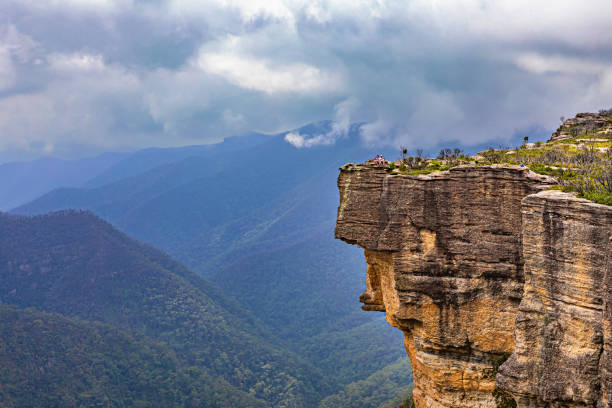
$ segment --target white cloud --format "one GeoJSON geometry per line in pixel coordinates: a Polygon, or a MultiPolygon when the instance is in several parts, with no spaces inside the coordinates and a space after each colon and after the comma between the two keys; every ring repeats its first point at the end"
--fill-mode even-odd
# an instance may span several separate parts
{"type": "Polygon", "coordinates": [[[331,124],[331,128],[328,132],[322,133],[312,136],[307,136],[303,135],[298,132],[290,132],[285,135],[284,140],[297,148],[308,148],[316,146],[323,146],[335,144],[337,140],[347,136],[351,125],[351,114],[358,105],[358,101],[352,98],[343,101],[337,104],[334,109],[335,113],[335,119],[331,124]]]}
{"type": "MultiPolygon", "coordinates": [[[[294,8],[290,2],[279,0],[210,0],[206,1],[198,0],[168,0],[167,7],[170,13],[181,16],[187,16],[191,15],[202,16],[212,16],[221,17],[218,13],[223,12],[236,14],[243,23],[249,23],[259,18],[264,18],[287,22],[291,25],[294,21],[294,8]]],[[[214,17],[210,22],[215,24],[214,17]]]]}
{"type": "Polygon", "coordinates": [[[166,0],[145,2],[130,0],[5,0],[0,9],[0,149],[10,145],[55,147],[67,142],[114,148],[206,142],[244,131],[280,132],[307,123],[333,118],[329,131],[314,135],[286,134],[287,141],[300,148],[332,144],[344,137],[351,122],[368,122],[360,130],[365,143],[416,146],[458,140],[464,143],[501,143],[517,132],[531,127],[555,128],[559,117],[612,105],[612,36],[607,35],[612,22],[612,9],[607,0],[540,2],[529,0],[216,0],[166,0]]]}
{"type": "Polygon", "coordinates": [[[332,132],[339,137],[345,136],[349,130],[351,123],[351,116],[355,110],[359,105],[358,99],[353,98],[349,98],[338,103],[334,108],[335,115],[335,119],[332,125],[332,132]]]}
{"type": "Polygon", "coordinates": [[[47,57],[47,60],[51,68],[62,71],[82,71],[99,72],[106,69],[103,59],[101,55],[96,55],[77,53],[73,53],[71,54],[52,54],[47,57]]]}
{"type": "Polygon", "coordinates": [[[47,0],[43,1],[35,0],[20,0],[21,3],[30,9],[46,11],[47,10],[67,10],[105,12],[112,12],[131,7],[133,4],[133,0],[47,0]]]}
{"type": "Polygon", "coordinates": [[[315,135],[316,136],[307,136],[303,135],[298,132],[290,132],[285,135],[284,140],[291,144],[297,148],[308,148],[316,146],[323,146],[330,145],[334,144],[336,140],[327,133],[315,135]]]}
{"type": "Polygon", "coordinates": [[[16,85],[18,69],[16,65],[24,64],[29,62],[36,47],[36,43],[29,37],[19,32],[13,24],[9,24],[4,26],[0,26],[0,90],[6,90],[16,85]]]}
{"type": "Polygon", "coordinates": [[[93,63],[95,70],[91,71],[91,64],[88,58],[58,56],[54,60],[63,69],[77,70],[79,75],[68,75],[63,71],[56,75],[57,64],[50,70],[37,72],[44,73],[51,73],[43,87],[27,92],[11,94],[0,99],[0,150],[20,148],[26,150],[36,149],[45,154],[53,150],[56,145],[65,144],[95,146],[100,149],[114,149],[138,146],[146,139],[141,139],[138,128],[125,131],[120,128],[130,128],[132,120],[138,120],[140,113],[139,95],[143,89],[143,84],[136,76],[119,67],[107,66],[101,69],[98,63],[93,63]]]}
{"type": "Polygon", "coordinates": [[[419,21],[437,31],[443,32],[456,40],[472,40],[476,37],[486,36],[490,39],[524,43],[526,41],[558,41],[585,48],[612,44],[612,38],[606,34],[612,19],[612,11],[607,0],[591,0],[587,3],[576,0],[541,1],[523,0],[414,0],[406,7],[404,15],[415,21],[419,21]]]}
{"type": "Polygon", "coordinates": [[[261,16],[273,18],[293,22],[294,14],[291,9],[291,5],[284,1],[278,0],[219,0],[219,3],[224,6],[230,8],[237,9],[245,22],[252,21],[261,16]]]}
{"type": "Polygon", "coordinates": [[[0,48],[0,91],[7,89],[11,87],[15,84],[16,75],[16,71],[13,65],[11,55],[8,49],[4,48],[0,48]]]}
{"type": "Polygon", "coordinates": [[[519,67],[533,73],[540,74],[552,73],[575,74],[589,74],[594,75],[601,74],[607,71],[612,71],[612,62],[605,63],[600,61],[594,60],[587,58],[578,58],[559,55],[544,55],[532,52],[519,55],[515,61],[519,67]]]}
{"type": "Polygon", "coordinates": [[[155,123],[162,125],[165,132],[176,137],[180,137],[180,133],[185,130],[185,126],[192,118],[205,111],[210,107],[210,97],[211,87],[209,83],[202,79],[201,73],[190,70],[173,71],[169,70],[158,70],[144,77],[143,90],[145,94],[143,101],[148,112],[155,123]]]}
{"type": "Polygon", "coordinates": [[[302,135],[298,132],[290,132],[285,135],[284,140],[291,144],[292,145],[297,148],[307,147],[311,147],[306,145],[306,137],[302,135]]]}
{"type": "Polygon", "coordinates": [[[244,115],[240,113],[234,112],[230,109],[225,109],[222,114],[223,121],[231,128],[242,128],[246,123],[244,115]]]}
{"type": "Polygon", "coordinates": [[[18,31],[14,24],[9,24],[5,26],[0,26],[0,48],[9,52],[18,62],[23,63],[28,62],[31,58],[33,53],[37,46],[37,43],[30,37],[18,31]]]}
{"type": "Polygon", "coordinates": [[[220,76],[232,83],[243,88],[271,94],[289,92],[299,92],[314,93],[335,90],[340,86],[339,79],[328,73],[314,66],[302,63],[294,63],[276,66],[271,61],[225,53],[204,53],[200,54],[197,60],[198,67],[211,74],[220,76]]]}

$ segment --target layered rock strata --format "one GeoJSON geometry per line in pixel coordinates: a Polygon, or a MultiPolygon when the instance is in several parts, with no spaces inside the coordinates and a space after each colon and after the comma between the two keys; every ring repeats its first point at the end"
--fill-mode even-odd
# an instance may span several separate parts
{"type": "Polygon", "coordinates": [[[547,191],[524,198],[522,207],[524,272],[525,278],[523,296],[516,319],[514,352],[505,364],[501,366],[497,381],[499,386],[513,393],[519,407],[545,406],[584,407],[612,407],[610,391],[611,372],[610,359],[610,306],[611,297],[610,284],[610,237],[612,233],[612,207],[597,204],[555,191],[547,191]]]}
{"type": "Polygon", "coordinates": [[[608,245],[606,270],[604,278],[603,289],[604,297],[603,326],[603,350],[600,362],[601,392],[601,405],[604,407],[612,407],[612,237],[610,237],[608,245]]]}
{"type": "Polygon", "coordinates": [[[409,176],[389,175],[384,167],[350,166],[342,170],[338,180],[341,198],[335,234],[337,238],[364,248],[367,264],[367,291],[360,296],[365,309],[386,311],[387,321],[404,332],[406,349],[410,358],[415,381],[414,396],[417,407],[495,407],[492,393],[496,381],[491,373],[492,361],[512,351],[514,321],[522,295],[523,279],[523,262],[521,248],[521,199],[548,187],[549,179],[519,167],[460,167],[426,176],[409,176]]]}
{"type": "Polygon", "coordinates": [[[510,393],[520,407],[553,407],[610,406],[612,346],[610,320],[612,311],[610,259],[611,207],[594,204],[563,193],[545,191],[553,180],[516,166],[464,166],[425,176],[390,175],[382,166],[350,165],[343,168],[339,177],[340,203],[335,234],[337,238],[364,248],[367,265],[366,291],[360,296],[366,310],[385,311],[389,323],[403,331],[415,381],[414,398],[417,407],[496,407],[494,362],[513,353],[497,374],[497,385],[510,393]]]}

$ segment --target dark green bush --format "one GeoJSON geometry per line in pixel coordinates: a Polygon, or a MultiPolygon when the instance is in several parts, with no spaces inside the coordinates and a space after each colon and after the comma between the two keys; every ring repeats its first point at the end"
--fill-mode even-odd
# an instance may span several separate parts
{"type": "Polygon", "coordinates": [[[492,148],[489,148],[488,150],[483,153],[482,154],[485,160],[486,161],[493,164],[501,163],[505,161],[505,153],[501,151],[497,151],[492,148]]]}
{"type": "Polygon", "coordinates": [[[578,192],[580,196],[599,203],[608,205],[612,205],[612,162],[603,160],[599,163],[593,163],[577,171],[576,176],[568,179],[559,180],[562,186],[564,191],[574,191],[578,192]]]}

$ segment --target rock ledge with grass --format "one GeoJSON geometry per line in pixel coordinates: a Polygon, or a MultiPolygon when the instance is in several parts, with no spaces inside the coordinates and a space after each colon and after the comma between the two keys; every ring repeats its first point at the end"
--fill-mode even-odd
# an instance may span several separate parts
{"type": "Polygon", "coordinates": [[[360,297],[364,310],[385,311],[388,323],[402,330],[415,381],[414,400],[416,407],[612,407],[612,210],[612,206],[588,200],[588,188],[606,189],[607,153],[594,148],[609,142],[585,142],[577,139],[592,139],[589,133],[568,139],[556,140],[516,149],[484,151],[475,157],[457,155],[435,159],[401,160],[382,167],[366,163],[343,166],[338,179],[340,198],[335,237],[363,248],[367,262],[366,290],[360,297]],[[591,182],[595,184],[579,192],[576,187],[591,182]]]}

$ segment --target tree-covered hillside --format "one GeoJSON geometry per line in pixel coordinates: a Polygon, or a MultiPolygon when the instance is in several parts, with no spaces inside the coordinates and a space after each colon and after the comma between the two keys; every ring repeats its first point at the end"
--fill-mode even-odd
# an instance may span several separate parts
{"type": "Polygon", "coordinates": [[[408,397],[412,396],[412,383],[408,358],[404,356],[392,364],[362,380],[349,384],[340,392],[324,399],[319,406],[319,408],[396,408],[408,397]],[[388,402],[388,396],[394,393],[398,394],[394,399],[388,402]]]}
{"type": "Polygon", "coordinates": [[[227,293],[233,296],[278,334],[289,340],[292,349],[343,385],[366,378],[374,372],[404,356],[405,352],[402,346],[402,333],[385,322],[384,315],[362,311],[358,299],[364,284],[360,276],[366,269],[360,253],[355,256],[355,248],[334,240],[331,229],[324,229],[300,241],[274,251],[264,251],[243,257],[218,270],[211,278],[227,293]]]}
{"type": "Polygon", "coordinates": [[[273,406],[311,406],[332,390],[332,384],[306,362],[277,343],[248,311],[243,310],[202,279],[158,251],[135,242],[90,213],[68,211],[33,217],[0,215],[0,295],[1,301],[23,307],[32,307],[90,320],[109,322],[117,327],[141,333],[168,344],[183,364],[205,370],[214,377],[219,378],[273,406]]]}
{"type": "MultiPolygon", "coordinates": [[[[405,355],[401,339],[403,334],[385,324],[383,315],[361,311],[358,297],[364,289],[365,267],[361,250],[334,242],[333,230],[338,202],[336,180],[338,169],[347,159],[363,160],[372,153],[358,145],[355,127],[349,138],[340,140],[335,146],[321,146],[311,149],[297,149],[284,141],[282,136],[272,136],[248,148],[220,151],[211,156],[195,155],[116,180],[120,170],[109,169],[109,183],[92,182],[92,188],[56,190],[15,211],[30,214],[65,208],[87,208],[128,234],[164,250],[199,274],[210,279],[273,332],[279,334],[283,347],[297,354],[321,372],[332,393],[338,392],[347,384],[364,379],[405,355]]],[[[328,122],[297,130],[302,134],[314,134],[328,130],[328,122]]]]}
{"type": "Polygon", "coordinates": [[[33,408],[64,407],[165,407],[176,406],[209,408],[236,407],[266,407],[265,403],[242,391],[238,390],[219,378],[214,378],[198,367],[184,367],[169,347],[141,336],[128,334],[105,324],[70,319],[57,314],[44,313],[33,309],[20,310],[0,304],[0,401],[0,406],[7,408],[29,407],[33,408]]]}

